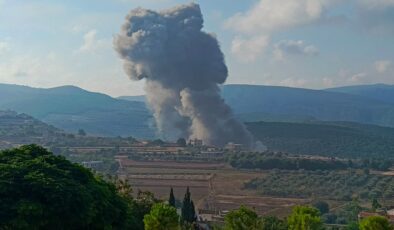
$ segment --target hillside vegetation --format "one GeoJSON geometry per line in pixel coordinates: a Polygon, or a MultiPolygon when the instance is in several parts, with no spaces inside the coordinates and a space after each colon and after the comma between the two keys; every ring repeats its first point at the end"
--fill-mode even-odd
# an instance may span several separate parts
{"type": "Polygon", "coordinates": [[[271,151],[279,151],[297,154],[305,154],[357,158],[394,158],[394,128],[390,128],[346,122],[325,122],[303,123],[275,122],[254,122],[252,123],[247,123],[247,127],[257,139],[262,141],[271,151]]]}
{"type": "Polygon", "coordinates": [[[373,85],[364,85],[350,86],[334,88],[327,89],[326,91],[343,93],[360,96],[367,98],[373,99],[384,102],[392,104],[394,104],[394,85],[379,84],[375,84],[373,85]]]}
{"type": "Polygon", "coordinates": [[[24,86],[0,84],[0,110],[12,110],[21,113],[25,113],[49,124],[72,133],[76,133],[79,129],[83,129],[88,133],[93,135],[108,136],[134,136],[142,138],[151,138],[155,135],[152,126],[152,117],[150,113],[143,102],[134,102],[116,99],[104,94],[89,92],[73,86],[66,86],[47,89],[33,88],[24,86]]]}
{"type": "MultiPolygon", "coordinates": [[[[315,90],[272,86],[250,85],[223,85],[222,90],[223,99],[232,107],[236,117],[246,122],[261,121],[274,121],[299,122],[319,120],[328,121],[348,121],[394,127],[394,106],[393,99],[394,91],[392,86],[382,85],[360,86],[322,90],[315,90]]],[[[28,114],[40,120],[69,132],[75,133],[80,129],[84,129],[88,134],[106,136],[132,136],[151,139],[155,138],[156,131],[153,116],[146,106],[144,96],[129,96],[114,98],[104,94],[91,92],[72,86],[65,86],[47,89],[33,88],[24,86],[0,84],[0,110],[10,110],[28,114]]]]}
{"type": "Polygon", "coordinates": [[[52,148],[67,146],[69,147],[76,146],[106,146],[110,147],[121,146],[127,146],[135,142],[135,139],[131,137],[124,138],[118,137],[101,137],[78,135],[68,133],[54,127],[25,114],[21,114],[11,111],[0,111],[0,149],[8,148],[26,144],[31,144],[33,143],[52,148]]]}
{"type": "Polygon", "coordinates": [[[285,87],[254,85],[225,85],[222,89],[222,94],[225,100],[232,108],[237,116],[241,117],[245,121],[263,121],[268,117],[278,117],[278,121],[303,121],[307,120],[338,121],[348,121],[394,127],[394,104],[362,96],[338,92],[285,87]]]}
{"type": "Polygon", "coordinates": [[[257,178],[245,184],[245,188],[258,190],[260,194],[271,196],[286,197],[301,197],[305,198],[312,197],[316,197],[328,199],[345,200],[352,200],[355,196],[365,200],[370,200],[374,198],[385,199],[392,199],[394,196],[394,177],[388,176],[368,174],[363,172],[349,171],[283,171],[275,170],[260,178],[257,178]]]}

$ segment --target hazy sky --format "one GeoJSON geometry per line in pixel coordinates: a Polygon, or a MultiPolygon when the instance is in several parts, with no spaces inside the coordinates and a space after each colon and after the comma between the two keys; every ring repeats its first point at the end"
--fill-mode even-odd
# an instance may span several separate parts
{"type": "MultiPolygon", "coordinates": [[[[394,84],[394,0],[201,0],[195,2],[199,3],[205,18],[205,30],[215,34],[220,42],[229,68],[229,77],[227,83],[241,83],[290,86],[312,88],[324,88],[343,85],[378,83],[394,84]]],[[[162,9],[190,1],[174,0],[69,0],[65,1],[49,0],[0,0],[0,83],[10,83],[41,87],[50,87],[64,85],[76,85],[89,90],[103,92],[114,96],[143,94],[143,82],[132,82],[123,72],[121,62],[112,48],[112,38],[119,30],[128,11],[138,6],[155,9],[162,9]]]]}

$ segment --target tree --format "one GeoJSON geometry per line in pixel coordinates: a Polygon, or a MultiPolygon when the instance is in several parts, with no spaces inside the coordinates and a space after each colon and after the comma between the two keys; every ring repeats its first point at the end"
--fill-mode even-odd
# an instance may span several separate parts
{"type": "Polygon", "coordinates": [[[297,206],[293,208],[292,214],[288,217],[288,222],[287,220],[289,230],[318,230],[323,228],[323,225],[321,219],[319,210],[315,208],[307,206],[297,206]]]}
{"type": "Polygon", "coordinates": [[[358,200],[356,199],[353,200],[345,205],[344,209],[344,213],[343,215],[349,223],[350,222],[354,222],[358,221],[358,215],[361,210],[362,212],[362,208],[360,205],[358,200]]]}
{"type": "Polygon", "coordinates": [[[380,216],[373,216],[363,219],[360,223],[360,230],[393,230],[394,228],[394,226],[390,224],[388,220],[384,217],[380,216]]]}
{"type": "Polygon", "coordinates": [[[196,221],[196,217],[194,207],[195,209],[193,201],[191,200],[191,196],[190,191],[188,186],[187,188],[182,205],[182,209],[181,212],[182,216],[181,217],[183,222],[194,223],[192,222],[196,221]]]}
{"type": "Polygon", "coordinates": [[[381,206],[381,205],[375,197],[372,201],[372,204],[371,205],[373,210],[375,211],[383,206],[381,206]]]}
{"type": "Polygon", "coordinates": [[[178,143],[176,144],[182,147],[185,147],[187,144],[185,139],[183,138],[179,138],[176,143],[178,143]]]}
{"type": "Polygon", "coordinates": [[[70,162],[61,156],[56,156],[41,147],[34,145],[29,145],[14,149],[0,152],[0,225],[2,229],[120,229],[124,229],[132,226],[134,221],[131,207],[127,200],[120,196],[114,185],[93,174],[90,170],[70,162]]]}
{"type": "Polygon", "coordinates": [[[160,139],[155,139],[157,140],[154,140],[148,143],[150,144],[147,145],[152,146],[161,146],[165,144],[165,142],[164,141],[160,139]]]}
{"type": "Polygon", "coordinates": [[[132,229],[136,229],[143,230],[144,228],[144,224],[143,220],[145,215],[149,213],[154,205],[160,201],[154,197],[154,194],[148,191],[138,191],[137,197],[136,198],[133,203],[133,208],[135,217],[137,221],[136,222],[133,227],[135,227],[132,229]]]}
{"type": "Polygon", "coordinates": [[[276,218],[278,217],[271,216],[267,216],[269,217],[263,217],[262,220],[262,229],[265,230],[287,230],[287,226],[285,222],[283,220],[276,218]]]}
{"type": "Polygon", "coordinates": [[[359,226],[358,222],[352,222],[348,223],[348,224],[345,229],[346,230],[359,230],[359,226]]]}
{"type": "Polygon", "coordinates": [[[313,206],[314,207],[319,210],[321,214],[325,214],[329,212],[329,204],[326,202],[322,201],[318,201],[314,203],[313,206]]]}
{"type": "Polygon", "coordinates": [[[176,203],[175,205],[176,202],[175,197],[173,192],[173,188],[171,188],[170,193],[169,201],[168,202],[170,206],[175,207],[176,207],[176,203]]]}
{"type": "Polygon", "coordinates": [[[86,132],[82,129],[79,129],[78,131],[78,135],[82,136],[86,136],[86,132]]]}
{"type": "Polygon", "coordinates": [[[224,230],[258,230],[263,229],[263,222],[261,218],[252,210],[242,205],[239,209],[231,211],[225,216],[224,221],[225,221],[224,230]]]}
{"type": "Polygon", "coordinates": [[[153,205],[152,209],[149,214],[145,215],[144,220],[144,222],[145,230],[179,230],[180,228],[179,221],[179,217],[177,213],[175,208],[165,204],[161,203],[158,203],[153,205]]]}

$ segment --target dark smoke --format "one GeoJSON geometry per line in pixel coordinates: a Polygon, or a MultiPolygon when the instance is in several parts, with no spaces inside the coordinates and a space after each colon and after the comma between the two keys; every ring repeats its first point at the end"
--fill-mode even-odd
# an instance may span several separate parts
{"type": "Polygon", "coordinates": [[[140,8],[133,10],[128,14],[119,34],[114,39],[114,47],[124,62],[124,69],[131,79],[136,80],[145,79],[148,102],[152,109],[161,133],[168,139],[174,139],[180,137],[195,138],[202,139],[205,143],[222,146],[229,142],[241,143],[248,147],[252,145],[252,137],[243,124],[234,119],[231,109],[224,102],[220,95],[219,85],[225,82],[228,73],[223,54],[214,35],[202,31],[203,25],[203,19],[199,5],[192,3],[159,12],[140,8]]]}

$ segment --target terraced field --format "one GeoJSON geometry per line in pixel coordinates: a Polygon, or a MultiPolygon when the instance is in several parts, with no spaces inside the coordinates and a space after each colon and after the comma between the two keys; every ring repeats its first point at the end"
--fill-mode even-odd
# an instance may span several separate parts
{"type": "Polygon", "coordinates": [[[164,200],[168,199],[169,191],[172,186],[176,199],[182,200],[187,187],[189,187],[194,201],[198,209],[225,210],[229,210],[237,208],[242,204],[254,208],[261,214],[268,214],[273,211],[277,211],[281,213],[288,213],[293,205],[306,203],[310,200],[302,199],[275,198],[259,196],[256,191],[244,189],[244,184],[248,181],[263,175],[263,172],[240,171],[232,168],[225,164],[211,163],[179,162],[165,161],[167,162],[145,161],[135,161],[123,159],[121,163],[122,167],[120,173],[121,178],[127,178],[134,189],[135,193],[139,190],[147,190],[152,192],[158,197],[164,200]]]}

